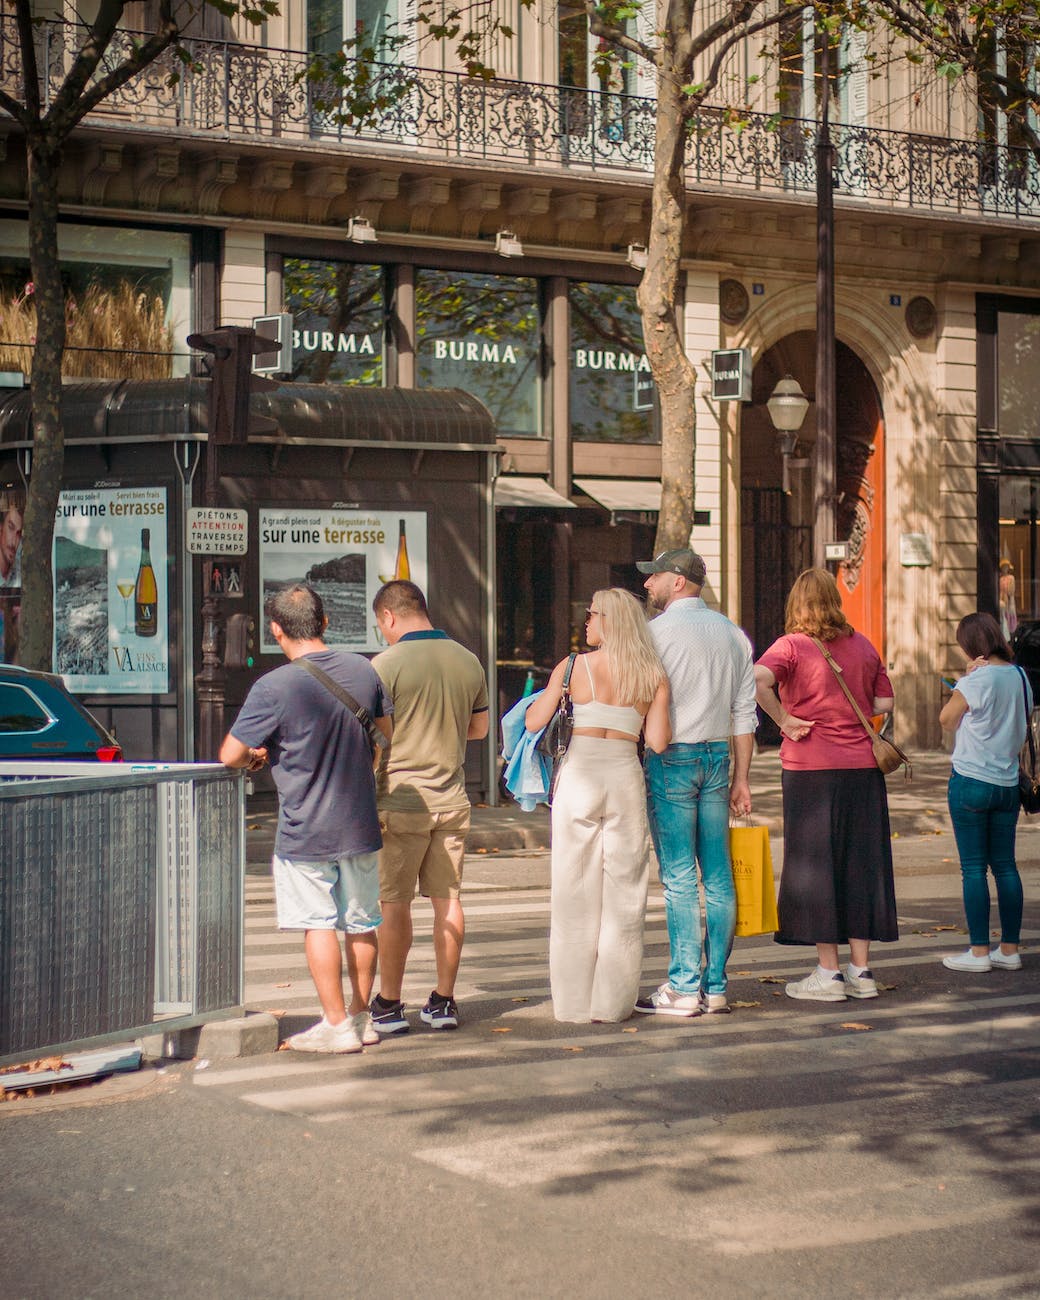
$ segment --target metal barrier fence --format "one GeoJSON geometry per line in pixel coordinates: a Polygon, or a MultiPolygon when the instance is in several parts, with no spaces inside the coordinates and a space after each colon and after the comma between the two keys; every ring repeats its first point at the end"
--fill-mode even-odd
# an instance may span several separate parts
{"type": "Polygon", "coordinates": [[[210,764],[119,765],[99,770],[99,765],[82,763],[24,764],[0,763],[0,1060],[35,1052],[183,1027],[213,1013],[241,1006],[243,981],[244,782],[241,774],[210,764]]]}

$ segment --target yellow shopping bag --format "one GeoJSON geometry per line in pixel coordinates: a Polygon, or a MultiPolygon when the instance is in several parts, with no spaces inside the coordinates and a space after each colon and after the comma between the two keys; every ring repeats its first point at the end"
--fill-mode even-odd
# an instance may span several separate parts
{"type": "Polygon", "coordinates": [[[778,921],[769,836],[766,826],[747,826],[730,827],[730,851],[737,902],[736,936],[748,936],[773,933],[778,929],[778,921]]]}

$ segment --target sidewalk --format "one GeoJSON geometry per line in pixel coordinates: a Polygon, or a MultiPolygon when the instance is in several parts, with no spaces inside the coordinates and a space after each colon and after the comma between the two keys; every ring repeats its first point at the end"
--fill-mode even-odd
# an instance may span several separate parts
{"type": "MultiPolygon", "coordinates": [[[[907,783],[900,772],[887,778],[891,826],[894,838],[951,832],[946,803],[946,789],[951,759],[944,750],[912,753],[913,780],[907,783]]],[[[467,842],[468,855],[510,854],[545,851],[549,846],[549,810],[541,805],[532,813],[522,813],[514,802],[496,806],[480,805],[473,807],[471,829],[467,842]]],[[[751,776],[754,822],[767,825],[777,837],[782,833],[781,769],[777,749],[757,753],[752,763],[751,776]]],[[[250,874],[258,874],[267,869],[273,849],[276,813],[273,797],[268,794],[250,798],[247,809],[246,857],[250,874]]]]}

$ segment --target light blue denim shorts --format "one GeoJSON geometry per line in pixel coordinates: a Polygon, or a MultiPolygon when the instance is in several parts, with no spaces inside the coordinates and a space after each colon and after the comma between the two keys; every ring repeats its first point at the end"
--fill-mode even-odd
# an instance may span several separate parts
{"type": "Polygon", "coordinates": [[[376,929],[382,921],[379,899],[378,853],[372,852],[328,860],[284,859],[275,854],[272,862],[278,925],[283,930],[339,929],[352,934],[365,933],[376,929]]]}

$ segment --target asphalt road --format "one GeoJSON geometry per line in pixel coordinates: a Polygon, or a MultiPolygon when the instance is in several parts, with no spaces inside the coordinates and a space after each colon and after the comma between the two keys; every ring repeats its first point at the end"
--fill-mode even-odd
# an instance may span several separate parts
{"type": "MultiPolygon", "coordinates": [[[[929,833],[897,846],[901,940],[876,949],[875,970],[886,989],[876,1001],[814,1006],[787,1000],[780,982],[809,970],[808,955],[761,939],[739,940],[730,964],[733,1015],[686,1022],[644,1016],[623,1026],[557,1026],[546,1002],[547,869],[545,856],[468,863],[469,938],[459,997],[465,1023],[457,1033],[413,1032],[350,1058],[310,1058],[286,1052],[237,1061],[185,1062],[67,1095],[0,1105],[2,1152],[0,1287],[5,1297],[104,1297],[113,1293],[237,1297],[748,1297],[1003,1297],[1040,1295],[1040,1137],[1038,1133],[1040,958],[1028,951],[1023,971],[959,976],[942,968],[939,957],[966,944],[949,838],[929,833]]],[[[267,880],[249,880],[247,976],[250,1005],[280,1012],[284,1035],[309,1022],[314,1005],[296,939],[273,930],[267,880]]],[[[1040,952],[1040,856],[1030,827],[1019,842],[1027,898],[1026,943],[1040,952]]],[[[428,914],[417,908],[417,940],[405,996],[415,1009],[432,986],[428,914]]],[[[667,947],[658,892],[649,911],[644,985],[662,980],[667,947]]]]}

